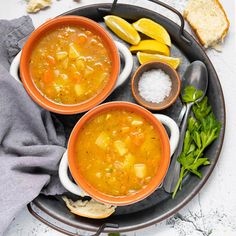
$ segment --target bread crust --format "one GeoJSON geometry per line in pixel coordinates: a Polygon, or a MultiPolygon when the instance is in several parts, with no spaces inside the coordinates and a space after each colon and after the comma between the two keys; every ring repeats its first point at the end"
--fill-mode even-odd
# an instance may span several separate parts
{"type": "Polygon", "coordinates": [[[62,197],[66,205],[73,214],[88,218],[95,219],[103,219],[108,217],[115,212],[116,207],[111,205],[100,203],[94,200],[93,199],[84,201],[80,200],[74,201],[70,199],[65,196],[62,197]]]}
{"type": "Polygon", "coordinates": [[[224,15],[227,22],[227,26],[223,33],[222,37],[222,41],[224,39],[227,34],[228,31],[230,26],[230,23],[226,13],[222,5],[219,0],[215,0],[221,9],[224,15]]]}
{"type": "MultiPolygon", "coordinates": [[[[185,10],[183,15],[185,19],[191,27],[193,32],[195,33],[199,40],[202,45],[206,47],[207,46],[207,47],[211,46],[215,46],[216,45],[206,45],[206,41],[205,43],[204,41],[201,37],[201,36],[198,32],[198,28],[192,24],[191,23],[191,22],[188,17],[188,13],[186,13],[185,10]]],[[[230,26],[230,23],[226,13],[222,5],[219,0],[214,0],[215,3],[219,6],[225,17],[227,23],[227,27],[226,28],[223,32],[220,39],[223,40],[227,34],[228,31],[230,26]]]]}

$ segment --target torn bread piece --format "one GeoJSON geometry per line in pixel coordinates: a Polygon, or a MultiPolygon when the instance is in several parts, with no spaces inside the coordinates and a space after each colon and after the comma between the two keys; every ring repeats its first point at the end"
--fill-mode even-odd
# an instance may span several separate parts
{"type": "Polygon", "coordinates": [[[93,199],[84,201],[80,200],[74,201],[70,199],[65,196],[62,197],[62,198],[66,204],[66,205],[70,210],[73,213],[80,216],[95,219],[101,219],[109,217],[109,216],[115,212],[116,207],[111,205],[101,203],[94,200],[93,199]]]}
{"type": "Polygon", "coordinates": [[[29,0],[28,2],[27,9],[26,9],[28,13],[35,13],[41,10],[42,9],[43,9],[50,6],[52,2],[52,0],[29,0]]]}
{"type": "Polygon", "coordinates": [[[184,12],[184,17],[188,22],[199,39],[201,43],[205,48],[212,47],[217,47],[218,44],[223,42],[224,39],[228,32],[230,24],[226,14],[222,6],[218,0],[189,0],[189,1],[184,12]]]}

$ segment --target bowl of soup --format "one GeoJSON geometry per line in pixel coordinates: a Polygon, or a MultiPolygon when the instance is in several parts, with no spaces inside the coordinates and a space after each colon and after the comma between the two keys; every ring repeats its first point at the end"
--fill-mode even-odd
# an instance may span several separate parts
{"type": "MultiPolygon", "coordinates": [[[[31,35],[23,48],[20,61],[20,76],[26,90],[33,100],[46,109],[55,113],[68,114],[74,114],[86,111],[100,103],[109,96],[116,84],[119,76],[120,68],[120,59],[117,47],[115,43],[105,29],[94,21],[84,17],[76,16],[63,16],[48,21],[35,30],[31,35]]],[[[131,64],[128,65],[131,73],[131,64]]],[[[117,46],[124,48],[120,44],[117,46]]],[[[128,76],[126,69],[126,77],[128,76]]]]}
{"type": "Polygon", "coordinates": [[[109,102],[101,105],[87,112],[78,122],[71,133],[68,145],[68,153],[63,156],[59,169],[59,176],[64,187],[74,194],[81,195],[85,193],[98,201],[115,205],[125,205],[134,203],[143,199],[156,190],[163,180],[167,172],[170,161],[170,156],[174,151],[177,145],[179,137],[179,131],[175,122],[169,117],[162,115],[155,115],[140,106],[126,102],[109,102]],[[169,140],[167,133],[162,123],[168,126],[171,132],[171,139],[169,140]],[[72,183],[68,176],[68,163],[69,169],[76,184],[72,183]]]}

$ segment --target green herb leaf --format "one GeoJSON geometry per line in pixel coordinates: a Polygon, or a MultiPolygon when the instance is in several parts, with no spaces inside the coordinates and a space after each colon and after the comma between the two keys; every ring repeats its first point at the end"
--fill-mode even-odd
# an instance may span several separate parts
{"type": "Polygon", "coordinates": [[[198,158],[191,167],[191,169],[196,169],[197,170],[200,166],[205,165],[203,166],[208,165],[210,164],[210,162],[208,158],[207,158],[198,158]]]}
{"type": "Polygon", "coordinates": [[[181,189],[182,185],[181,187],[183,179],[185,176],[185,172],[186,174],[185,169],[183,166],[181,168],[180,175],[179,179],[177,183],[174,191],[172,195],[172,199],[175,198],[176,194],[179,189],[181,189]]]}
{"type": "Polygon", "coordinates": [[[218,133],[219,133],[221,128],[221,124],[217,121],[212,111],[206,118],[201,120],[201,124],[202,124],[203,131],[207,131],[212,130],[216,128],[218,133]]]}
{"type": "Polygon", "coordinates": [[[212,110],[210,105],[208,103],[208,98],[206,97],[205,96],[202,100],[202,101],[195,103],[193,107],[193,111],[196,118],[196,119],[200,120],[207,116],[211,111],[212,110]]]}
{"type": "Polygon", "coordinates": [[[196,149],[194,153],[195,157],[197,158],[201,158],[203,155],[203,149],[196,149]]]}
{"type": "Polygon", "coordinates": [[[183,147],[183,153],[186,154],[188,153],[190,148],[192,139],[190,135],[190,131],[188,129],[185,134],[184,142],[183,147]]]}
{"type": "Polygon", "coordinates": [[[196,146],[192,143],[190,146],[190,147],[187,154],[191,154],[190,153],[195,151],[196,150],[196,146]]]}
{"type": "Polygon", "coordinates": [[[193,139],[199,150],[200,149],[201,149],[202,146],[201,137],[199,133],[200,132],[194,131],[193,134],[193,139]]]}
{"type": "Polygon", "coordinates": [[[120,233],[109,233],[108,236],[120,236],[120,233]]]}
{"type": "Polygon", "coordinates": [[[210,164],[210,160],[209,162],[208,158],[199,158],[195,161],[194,161],[192,165],[188,166],[188,168],[185,168],[189,171],[196,175],[200,178],[202,177],[201,171],[200,173],[198,170],[198,168],[203,165],[205,166],[210,164]]]}
{"type": "Polygon", "coordinates": [[[178,158],[178,162],[180,162],[180,163],[185,169],[189,169],[192,164],[193,166],[194,160],[195,162],[194,154],[193,152],[191,153],[187,155],[186,155],[183,153],[182,152],[178,158]]]}
{"type": "Polygon", "coordinates": [[[202,127],[200,137],[201,135],[202,146],[203,144],[204,149],[211,144],[214,140],[218,138],[220,133],[221,128],[221,124],[217,121],[213,113],[210,113],[207,117],[201,120],[202,127]]]}
{"type": "Polygon", "coordinates": [[[194,102],[201,97],[202,97],[203,93],[201,90],[197,90],[194,86],[189,86],[185,88],[184,91],[184,95],[182,97],[183,101],[186,103],[194,102]]]}
{"type": "Polygon", "coordinates": [[[188,171],[189,171],[193,174],[197,176],[198,178],[202,178],[202,173],[199,171],[195,169],[188,169],[188,171]]]}
{"type": "Polygon", "coordinates": [[[196,121],[193,117],[190,117],[188,120],[188,125],[187,129],[191,132],[195,129],[196,121]]]}

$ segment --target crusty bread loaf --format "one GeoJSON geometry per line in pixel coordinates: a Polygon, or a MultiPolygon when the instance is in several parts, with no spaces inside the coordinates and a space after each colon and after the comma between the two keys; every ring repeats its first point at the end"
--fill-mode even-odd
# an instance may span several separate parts
{"type": "Polygon", "coordinates": [[[201,43],[205,47],[214,47],[218,44],[223,41],[228,31],[230,23],[224,10],[222,6],[218,0],[189,0],[186,8],[184,11],[184,17],[188,22],[198,37],[201,43]]]}
{"type": "Polygon", "coordinates": [[[96,201],[92,199],[90,201],[86,201],[78,200],[74,202],[74,201],[70,199],[65,196],[62,197],[65,202],[67,207],[69,208],[71,212],[77,215],[84,217],[96,219],[101,219],[109,217],[109,216],[115,212],[116,207],[111,205],[101,203],[96,201]]]}

